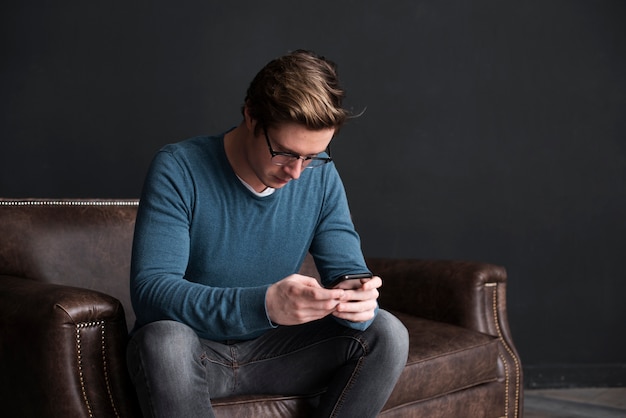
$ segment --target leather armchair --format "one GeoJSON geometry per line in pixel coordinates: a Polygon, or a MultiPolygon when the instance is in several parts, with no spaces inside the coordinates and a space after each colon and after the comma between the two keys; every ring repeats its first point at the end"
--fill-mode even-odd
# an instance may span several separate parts
{"type": "MultiPolygon", "coordinates": [[[[126,370],[125,353],[129,325],[134,322],[128,287],[131,248],[137,200],[78,199],[53,201],[38,199],[0,199],[0,399],[7,416],[36,417],[141,417],[136,396],[126,370]]],[[[522,417],[522,367],[509,330],[506,308],[506,271],[501,267],[483,263],[453,261],[399,260],[372,258],[367,260],[369,267],[384,279],[380,300],[382,307],[395,313],[410,330],[410,352],[406,367],[380,417],[522,417]]],[[[213,400],[215,412],[218,417],[302,417],[316,401],[316,397],[284,397],[260,395],[213,400]]],[[[312,260],[308,258],[301,271],[316,277],[312,260]]]]}

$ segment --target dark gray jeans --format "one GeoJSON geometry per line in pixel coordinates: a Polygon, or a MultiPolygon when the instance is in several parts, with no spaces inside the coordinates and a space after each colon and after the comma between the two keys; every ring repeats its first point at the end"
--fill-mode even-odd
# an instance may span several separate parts
{"type": "Polygon", "coordinates": [[[131,339],[128,350],[128,366],[139,397],[144,417],[213,417],[210,399],[252,394],[306,395],[323,392],[313,417],[375,417],[384,405],[406,363],[408,351],[408,332],[398,319],[384,310],[379,310],[377,317],[366,331],[353,330],[339,324],[330,317],[302,325],[278,327],[253,340],[228,343],[221,343],[200,339],[190,327],[174,321],[160,321],[143,326],[131,339]]]}

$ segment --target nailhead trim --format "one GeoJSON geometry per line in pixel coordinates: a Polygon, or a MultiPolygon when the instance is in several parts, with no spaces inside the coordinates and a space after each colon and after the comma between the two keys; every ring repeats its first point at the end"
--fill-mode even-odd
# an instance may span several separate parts
{"type": "Polygon", "coordinates": [[[106,350],[105,320],[90,322],[76,324],[76,333],[77,357],[79,377],[83,397],[90,418],[94,417],[93,413],[87,394],[83,372],[82,362],[81,341],[81,330],[87,328],[100,327],[101,331],[101,351],[103,363],[103,368],[105,383],[111,406],[116,417],[119,418],[119,414],[115,406],[111,390],[108,372],[106,350]]]}
{"type": "Polygon", "coordinates": [[[510,386],[509,382],[510,378],[509,373],[509,368],[505,358],[504,357],[501,353],[498,353],[498,356],[502,362],[503,366],[504,366],[505,378],[505,406],[504,417],[508,417],[509,405],[509,386],[510,386]]]}
{"type": "Polygon", "coordinates": [[[134,200],[105,200],[101,201],[81,200],[0,200],[0,206],[138,206],[138,201],[134,200]]]}
{"type": "MultiPolygon", "coordinates": [[[[520,365],[517,357],[509,345],[505,341],[499,324],[498,307],[498,301],[497,282],[493,288],[492,306],[493,308],[494,320],[498,336],[503,346],[513,360],[515,365],[516,378],[515,385],[515,411],[514,418],[518,418],[520,398],[520,365]]],[[[505,413],[508,417],[508,384],[509,386],[508,368],[505,361],[503,361],[505,368],[505,375],[506,381],[505,388],[506,392],[505,413]]]]}

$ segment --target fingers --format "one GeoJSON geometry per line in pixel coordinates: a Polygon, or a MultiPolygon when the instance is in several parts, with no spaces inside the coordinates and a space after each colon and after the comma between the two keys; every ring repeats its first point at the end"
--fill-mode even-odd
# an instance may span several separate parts
{"type": "Polygon", "coordinates": [[[362,289],[367,290],[380,288],[382,285],[382,279],[378,276],[373,276],[372,278],[363,282],[362,289]]]}
{"type": "Polygon", "coordinates": [[[340,289],[323,289],[314,278],[298,275],[292,275],[270,286],[266,294],[266,307],[268,315],[273,322],[283,325],[294,325],[319,319],[333,312],[339,303],[344,299],[345,291],[340,289]]]}
{"type": "Polygon", "coordinates": [[[377,301],[379,294],[378,289],[382,284],[381,277],[375,276],[371,279],[363,282],[360,288],[352,290],[347,290],[342,303],[338,304],[333,315],[339,318],[355,322],[362,322],[367,321],[373,318],[376,309],[378,305],[377,301]]]}
{"type": "Polygon", "coordinates": [[[312,277],[295,274],[282,280],[293,285],[292,289],[295,293],[302,292],[299,296],[303,295],[312,299],[317,300],[341,299],[344,295],[343,289],[328,289],[321,286],[318,280],[312,277]],[[306,288],[301,287],[303,284],[306,288]]]}
{"type": "Polygon", "coordinates": [[[375,300],[368,300],[364,301],[340,303],[332,314],[336,317],[354,322],[362,322],[367,321],[373,318],[377,307],[377,304],[375,300]]]}

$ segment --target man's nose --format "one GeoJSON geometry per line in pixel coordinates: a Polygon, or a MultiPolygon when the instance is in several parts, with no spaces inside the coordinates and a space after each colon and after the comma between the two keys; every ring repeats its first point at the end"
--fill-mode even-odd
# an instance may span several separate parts
{"type": "Polygon", "coordinates": [[[300,176],[303,169],[304,171],[304,163],[302,158],[300,158],[296,160],[289,164],[284,166],[285,171],[293,180],[297,180],[300,176]]]}

